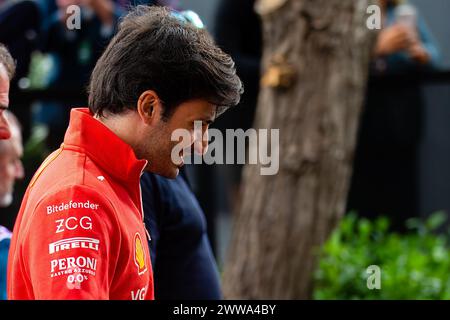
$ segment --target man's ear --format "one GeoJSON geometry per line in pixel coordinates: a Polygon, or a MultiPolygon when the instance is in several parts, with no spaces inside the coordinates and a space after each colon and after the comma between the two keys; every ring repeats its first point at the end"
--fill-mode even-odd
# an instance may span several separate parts
{"type": "Polygon", "coordinates": [[[147,90],[142,93],[138,100],[137,106],[137,110],[142,120],[147,124],[151,124],[159,120],[162,114],[162,106],[159,98],[155,91],[151,90],[147,90]]]}

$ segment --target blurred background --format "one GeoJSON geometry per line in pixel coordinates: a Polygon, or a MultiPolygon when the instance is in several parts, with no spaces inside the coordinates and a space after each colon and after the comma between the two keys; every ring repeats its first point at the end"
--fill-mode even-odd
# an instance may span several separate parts
{"type": "MultiPolygon", "coordinates": [[[[444,0],[412,0],[408,2],[415,5],[420,13],[424,18],[440,50],[441,56],[440,68],[441,76],[438,71],[436,76],[426,80],[422,83],[425,99],[425,106],[422,120],[423,130],[419,145],[419,164],[417,171],[419,178],[418,200],[420,216],[427,217],[437,211],[444,211],[450,213],[450,126],[448,120],[450,116],[450,75],[445,72],[450,70],[450,21],[447,16],[450,11],[450,1],[444,0]]],[[[220,5],[219,0],[204,1],[200,0],[186,0],[182,2],[200,15],[209,29],[216,30],[216,19],[217,11],[220,5]]],[[[230,228],[228,209],[227,205],[222,203],[218,214],[217,241],[217,248],[220,262],[225,258],[226,246],[229,240],[230,228]]]]}
{"type": "MultiPolygon", "coordinates": [[[[450,126],[448,120],[450,116],[450,76],[444,72],[450,70],[450,21],[447,16],[450,11],[450,2],[446,0],[411,0],[410,3],[415,5],[426,21],[441,51],[441,64],[440,68],[443,73],[442,77],[438,75],[433,79],[429,79],[422,84],[424,90],[426,107],[423,116],[423,131],[419,148],[419,166],[418,171],[420,179],[419,202],[421,215],[425,217],[437,211],[450,212],[450,154],[450,126]]],[[[216,30],[216,17],[220,0],[203,1],[199,0],[184,0],[183,4],[195,11],[200,15],[210,30],[216,30]]],[[[226,206],[222,203],[224,211],[219,212],[218,223],[218,241],[219,259],[223,261],[229,236],[229,217],[226,206]]]]}
{"type": "MultiPolygon", "coordinates": [[[[26,1],[0,0],[0,42],[5,43],[18,61],[17,76],[11,87],[10,106],[22,123],[26,145],[23,159],[26,177],[16,185],[13,205],[7,208],[1,208],[0,224],[12,229],[24,190],[37,167],[49,152],[59,147],[68,122],[68,111],[71,107],[86,106],[85,88],[90,73],[103,48],[114,33],[116,25],[106,29],[90,12],[86,12],[84,18],[88,27],[81,29],[76,36],[66,33],[59,20],[58,7],[64,0],[46,0],[26,1]]],[[[450,18],[450,0],[410,0],[425,23],[431,38],[428,39],[439,53],[439,61],[434,68],[419,76],[408,74],[398,75],[380,74],[373,74],[373,82],[381,81],[385,84],[414,80],[423,92],[423,102],[419,113],[413,117],[420,129],[413,133],[418,135],[414,143],[415,163],[410,165],[414,172],[404,180],[407,185],[398,188],[412,188],[411,194],[405,191],[404,197],[409,198],[414,205],[399,223],[406,224],[406,218],[432,219],[425,231],[413,222],[411,226],[428,234],[426,230],[445,229],[443,215],[431,216],[434,212],[450,213],[450,18]]],[[[251,128],[258,92],[260,62],[262,49],[261,22],[253,10],[253,1],[227,0],[181,0],[177,1],[115,1],[117,8],[117,18],[126,12],[127,5],[139,3],[152,3],[192,10],[198,14],[221,47],[236,59],[239,75],[243,78],[247,90],[240,107],[225,114],[214,126],[222,130],[229,128],[251,128]]],[[[231,234],[232,214],[239,202],[241,167],[224,165],[206,166],[188,166],[187,174],[207,218],[209,238],[220,268],[224,263],[231,234]]],[[[379,214],[390,215],[388,209],[365,215],[371,220],[360,225],[352,215],[346,218],[340,234],[336,236],[343,248],[350,231],[356,228],[353,241],[370,251],[370,242],[365,237],[365,228],[372,228],[385,233],[385,222],[377,220],[379,214]]],[[[325,275],[334,263],[332,259],[337,250],[332,243],[327,245],[328,260],[324,260],[321,271],[322,287],[333,288],[333,284],[327,284],[325,275]]],[[[413,250],[415,241],[420,241],[414,238],[399,244],[393,252],[383,254],[395,256],[403,250],[413,250]]],[[[316,298],[339,297],[339,292],[323,290],[317,293],[316,298]]],[[[358,201],[365,196],[355,194],[355,209],[349,204],[348,210],[358,210],[358,201]]],[[[378,245],[382,248],[389,239],[383,238],[378,245]]],[[[429,250],[441,250],[437,243],[429,250]]]]}

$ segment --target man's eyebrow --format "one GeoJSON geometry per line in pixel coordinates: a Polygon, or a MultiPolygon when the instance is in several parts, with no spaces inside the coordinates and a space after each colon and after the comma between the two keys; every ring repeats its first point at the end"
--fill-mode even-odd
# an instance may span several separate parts
{"type": "Polygon", "coordinates": [[[212,116],[207,115],[209,116],[204,116],[198,119],[200,121],[204,122],[208,124],[212,124],[213,123],[215,119],[215,115],[210,115],[212,116]]]}
{"type": "Polygon", "coordinates": [[[197,121],[208,124],[209,125],[213,123],[215,121],[208,117],[206,118],[198,118],[195,120],[193,121],[197,121]]]}

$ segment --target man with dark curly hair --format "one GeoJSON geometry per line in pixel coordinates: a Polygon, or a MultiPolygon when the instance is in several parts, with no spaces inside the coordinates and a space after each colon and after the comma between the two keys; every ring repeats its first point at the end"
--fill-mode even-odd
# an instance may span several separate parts
{"type": "Polygon", "coordinates": [[[170,178],[176,177],[182,164],[183,150],[191,148],[205,153],[207,141],[194,134],[194,123],[202,122],[202,131],[206,132],[210,123],[228,107],[238,104],[242,90],[242,84],[236,72],[233,60],[216,46],[207,31],[190,23],[175,11],[158,7],[138,6],[123,19],[116,34],[97,63],[91,77],[89,89],[89,108],[72,110],[70,123],[62,146],[45,160],[31,181],[26,193],[14,228],[8,265],[8,299],[154,299],[153,275],[147,241],[150,237],[143,223],[140,177],[145,170],[170,178]],[[188,140],[172,141],[172,132],[180,129],[191,134],[188,140]],[[184,148],[174,156],[172,151],[182,141],[184,148]]]}

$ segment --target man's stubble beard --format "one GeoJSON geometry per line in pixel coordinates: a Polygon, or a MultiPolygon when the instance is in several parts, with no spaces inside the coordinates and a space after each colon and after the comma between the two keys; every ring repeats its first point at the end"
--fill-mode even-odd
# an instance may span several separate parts
{"type": "Polygon", "coordinates": [[[177,143],[171,141],[171,134],[166,126],[162,125],[148,133],[142,138],[142,142],[135,152],[138,159],[144,159],[148,161],[148,163],[145,170],[168,178],[174,178],[172,170],[174,166],[171,160],[171,155],[172,149],[177,143]]]}

